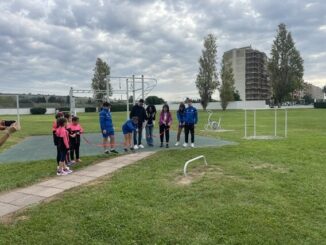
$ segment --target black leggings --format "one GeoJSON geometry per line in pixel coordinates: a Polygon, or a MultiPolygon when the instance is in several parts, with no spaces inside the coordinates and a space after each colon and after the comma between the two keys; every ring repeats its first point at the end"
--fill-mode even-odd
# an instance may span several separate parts
{"type": "Polygon", "coordinates": [[[160,137],[161,143],[163,143],[164,135],[165,134],[166,143],[170,142],[169,141],[169,129],[170,127],[166,125],[162,124],[161,126],[160,124],[160,137]]]}
{"type": "Polygon", "coordinates": [[[76,159],[79,159],[79,152],[80,144],[76,143],[71,143],[70,153],[70,157],[71,159],[69,160],[74,160],[74,152],[76,156],[76,159]]]}
{"type": "Polygon", "coordinates": [[[191,137],[191,143],[194,143],[194,124],[189,124],[187,125],[186,123],[185,128],[185,143],[188,143],[188,139],[189,133],[190,131],[191,137]]]}
{"type": "Polygon", "coordinates": [[[57,151],[57,155],[56,159],[57,161],[57,165],[59,165],[60,159],[60,150],[58,146],[56,144],[57,151]]]}

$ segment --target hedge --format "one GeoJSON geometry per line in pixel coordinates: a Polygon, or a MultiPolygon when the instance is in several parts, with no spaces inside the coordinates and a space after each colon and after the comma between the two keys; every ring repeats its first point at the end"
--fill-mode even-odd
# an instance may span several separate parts
{"type": "MultiPolygon", "coordinates": [[[[117,112],[126,111],[127,109],[127,105],[125,104],[112,104],[111,107],[111,112],[117,112]]],[[[133,105],[131,103],[129,106],[129,110],[131,109],[133,105]]]]}
{"type": "Polygon", "coordinates": [[[30,109],[30,113],[34,115],[38,115],[45,114],[47,110],[45,109],[47,108],[35,107],[30,109]]]}
{"type": "Polygon", "coordinates": [[[315,102],[314,104],[314,108],[326,108],[326,102],[315,102]]]}
{"type": "Polygon", "coordinates": [[[85,107],[85,112],[96,112],[96,107],[85,107]]]}
{"type": "Polygon", "coordinates": [[[60,108],[56,108],[57,111],[64,112],[70,112],[70,108],[68,107],[62,107],[60,108]]]}

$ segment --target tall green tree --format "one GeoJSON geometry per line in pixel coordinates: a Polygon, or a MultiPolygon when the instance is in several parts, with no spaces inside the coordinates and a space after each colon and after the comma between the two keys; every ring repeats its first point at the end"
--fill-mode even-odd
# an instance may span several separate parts
{"type": "Polygon", "coordinates": [[[160,105],[165,103],[164,99],[157,96],[149,96],[145,99],[145,103],[148,105],[160,105]]]}
{"type": "MultiPolygon", "coordinates": [[[[94,91],[94,98],[100,101],[103,101],[106,94],[106,92],[97,92],[95,91],[102,90],[107,90],[107,86],[106,84],[107,80],[107,76],[111,75],[110,74],[110,68],[107,63],[100,58],[97,58],[96,63],[94,70],[94,75],[92,79],[92,88],[94,91]]],[[[112,88],[110,83],[108,83],[109,85],[109,95],[107,96],[112,96],[112,88]]]]}
{"type": "Polygon", "coordinates": [[[276,104],[280,105],[281,102],[288,96],[297,89],[302,88],[303,84],[303,75],[304,73],[303,60],[300,55],[300,52],[296,48],[291,33],[287,31],[285,24],[281,23],[278,27],[277,34],[272,46],[271,53],[271,57],[268,63],[268,67],[270,79],[272,83],[273,95],[276,104]]]}
{"type": "Polygon", "coordinates": [[[232,67],[230,63],[226,62],[224,58],[223,57],[221,68],[221,79],[222,83],[219,89],[220,94],[221,104],[223,110],[226,110],[227,106],[230,101],[234,101],[234,93],[235,95],[234,89],[235,91],[234,82],[234,76],[232,67]]]}
{"type": "Polygon", "coordinates": [[[204,110],[205,110],[210,100],[212,95],[219,86],[217,70],[216,66],[217,64],[217,45],[216,41],[217,41],[216,37],[212,34],[208,34],[204,39],[204,49],[202,50],[202,54],[199,60],[199,72],[197,76],[196,82],[196,86],[198,90],[201,99],[201,103],[204,110]]]}

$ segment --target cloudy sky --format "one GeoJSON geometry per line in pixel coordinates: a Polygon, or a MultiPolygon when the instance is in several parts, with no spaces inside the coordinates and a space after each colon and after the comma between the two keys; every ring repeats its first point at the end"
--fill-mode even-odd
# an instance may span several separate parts
{"type": "Polygon", "coordinates": [[[0,92],[23,92],[67,94],[70,86],[83,89],[89,89],[96,58],[100,57],[110,65],[112,75],[119,76],[141,75],[157,78],[159,84],[152,93],[170,100],[178,100],[187,96],[198,97],[195,87],[195,79],[198,69],[198,59],[201,53],[203,37],[209,33],[215,34],[218,39],[219,61],[226,50],[250,45],[269,54],[278,24],[283,21],[292,33],[296,45],[305,61],[305,80],[319,86],[326,84],[326,1],[319,0],[179,0],[156,1],[151,0],[0,0],[0,92]]]}

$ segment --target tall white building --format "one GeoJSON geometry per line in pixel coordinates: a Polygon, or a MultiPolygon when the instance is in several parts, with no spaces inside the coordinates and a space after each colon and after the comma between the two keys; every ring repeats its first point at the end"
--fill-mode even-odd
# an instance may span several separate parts
{"type": "Polygon", "coordinates": [[[224,53],[223,58],[224,60],[232,65],[235,83],[235,87],[239,92],[241,100],[269,100],[271,97],[271,85],[267,73],[267,57],[265,53],[255,50],[250,47],[242,47],[244,48],[234,49],[230,50],[224,53]]]}

